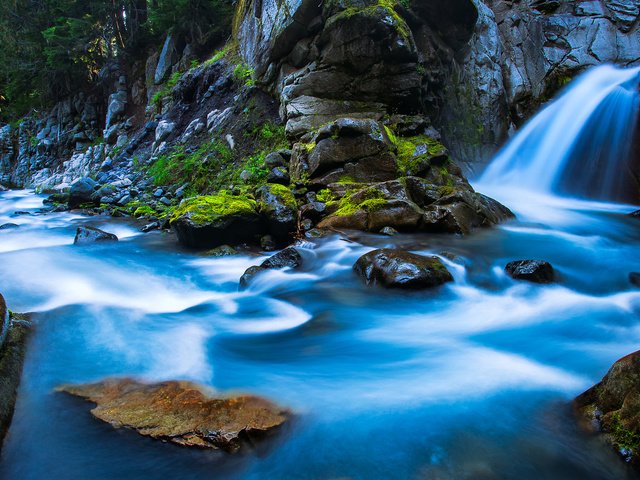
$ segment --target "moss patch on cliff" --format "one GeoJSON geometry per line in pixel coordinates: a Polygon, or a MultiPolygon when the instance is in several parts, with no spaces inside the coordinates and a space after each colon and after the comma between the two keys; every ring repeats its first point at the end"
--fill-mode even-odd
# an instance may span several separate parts
{"type": "Polygon", "coordinates": [[[366,193],[363,200],[359,193],[361,192],[348,192],[339,202],[338,209],[335,213],[336,216],[347,216],[355,214],[359,211],[372,212],[384,207],[388,202],[380,191],[373,189],[369,189],[366,193]],[[356,195],[361,198],[356,199],[356,195]]]}
{"type": "Polygon", "coordinates": [[[362,7],[360,2],[352,2],[348,0],[344,0],[339,4],[335,1],[327,2],[327,8],[332,12],[337,12],[329,20],[329,22],[336,22],[351,18],[352,16],[361,15],[376,18],[393,27],[401,38],[408,43],[412,42],[412,33],[407,23],[398,13],[396,9],[399,5],[406,8],[409,4],[409,0],[373,0],[370,5],[362,7]],[[347,8],[337,11],[342,5],[349,5],[347,8]]]}
{"type": "Polygon", "coordinates": [[[271,194],[277,197],[283,204],[289,208],[293,209],[297,209],[297,203],[294,195],[291,190],[287,187],[283,185],[277,184],[272,184],[265,184],[271,194]]]}
{"type": "Polygon", "coordinates": [[[250,215],[256,213],[257,204],[255,200],[246,196],[234,196],[224,192],[214,195],[195,197],[185,200],[176,208],[171,217],[171,223],[183,216],[188,215],[191,222],[197,225],[204,225],[213,222],[222,217],[234,215],[250,215]]]}

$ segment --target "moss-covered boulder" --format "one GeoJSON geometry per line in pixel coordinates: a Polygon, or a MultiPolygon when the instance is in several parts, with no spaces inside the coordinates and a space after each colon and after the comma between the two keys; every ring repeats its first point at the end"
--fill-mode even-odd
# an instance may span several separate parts
{"type": "Polygon", "coordinates": [[[288,420],[291,413],[267,400],[255,396],[215,397],[203,387],[189,382],[170,381],[152,384],[146,384],[130,379],[111,379],[93,384],[60,386],[57,390],[84,398],[97,405],[90,412],[97,418],[118,428],[123,427],[133,429],[141,435],[170,442],[182,446],[219,449],[235,453],[245,444],[251,444],[276,430],[288,420]]]}
{"type": "Polygon", "coordinates": [[[400,250],[390,249],[379,249],[368,253],[359,258],[353,268],[356,273],[370,286],[380,286],[388,288],[415,289],[433,288],[454,280],[452,275],[438,258],[419,255],[400,250]]]}
{"type": "Polygon", "coordinates": [[[224,193],[215,195],[195,197],[182,201],[171,217],[170,224],[177,234],[180,243],[191,248],[212,248],[226,244],[233,245],[248,242],[256,242],[267,230],[263,217],[258,212],[258,205],[256,201],[246,196],[236,196],[224,193]]]}
{"type": "Polygon", "coordinates": [[[577,397],[573,403],[582,425],[587,431],[602,435],[623,458],[637,467],[640,466],[640,350],[617,360],[601,381],[577,397]]]}
{"type": "Polygon", "coordinates": [[[259,189],[257,193],[259,211],[264,217],[270,234],[277,244],[284,244],[288,243],[296,232],[298,221],[298,206],[295,197],[288,187],[278,184],[267,184],[259,189]]]}

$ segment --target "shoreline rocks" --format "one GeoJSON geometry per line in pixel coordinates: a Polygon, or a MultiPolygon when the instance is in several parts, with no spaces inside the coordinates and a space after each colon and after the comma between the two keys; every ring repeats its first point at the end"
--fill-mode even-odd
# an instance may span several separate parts
{"type": "Polygon", "coordinates": [[[614,448],[624,460],[630,463],[636,468],[640,466],[640,460],[637,456],[640,452],[640,350],[617,360],[600,382],[574,399],[573,405],[582,427],[588,432],[602,435],[606,442],[614,448]]]}
{"type": "Polygon", "coordinates": [[[292,413],[263,398],[247,395],[232,397],[214,397],[202,386],[186,381],[169,381],[149,384],[126,378],[122,379],[108,379],[97,383],[82,385],[65,385],[58,387],[57,391],[80,397],[97,405],[91,411],[93,416],[117,428],[129,428],[141,435],[187,447],[219,449],[232,453],[238,451],[245,445],[250,445],[273,433],[290,419],[292,413]]]}
{"type": "Polygon", "coordinates": [[[0,376],[1,380],[0,385],[0,452],[2,447],[2,443],[9,429],[13,416],[16,399],[21,376],[28,335],[30,331],[30,324],[25,317],[15,315],[11,316],[4,299],[0,293],[0,317],[2,321],[2,337],[0,337],[0,376]]]}
{"type": "Polygon", "coordinates": [[[453,281],[453,277],[438,257],[428,257],[394,249],[379,249],[368,253],[359,258],[353,268],[356,273],[370,286],[380,286],[388,288],[417,289],[424,289],[433,288],[453,281]]]}
{"type": "Polygon", "coordinates": [[[269,269],[298,268],[302,265],[303,261],[301,256],[297,250],[291,246],[265,260],[261,265],[249,267],[245,272],[240,279],[239,285],[241,290],[246,289],[258,274],[269,269]]]}

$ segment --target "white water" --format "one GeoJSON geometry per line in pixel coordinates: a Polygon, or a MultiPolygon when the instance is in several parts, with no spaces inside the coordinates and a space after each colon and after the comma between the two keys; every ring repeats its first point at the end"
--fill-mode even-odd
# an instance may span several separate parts
{"type": "MultiPolygon", "coordinates": [[[[640,68],[620,69],[607,64],[588,71],[572,82],[561,96],[529,121],[495,158],[478,181],[478,188],[485,193],[491,194],[505,189],[506,184],[511,192],[505,195],[511,199],[527,197],[526,204],[537,204],[530,196],[543,197],[553,194],[564,196],[605,200],[619,200],[624,198],[624,182],[628,175],[625,171],[629,157],[640,106],[640,68]]],[[[498,199],[506,197],[498,193],[498,199]]]]}

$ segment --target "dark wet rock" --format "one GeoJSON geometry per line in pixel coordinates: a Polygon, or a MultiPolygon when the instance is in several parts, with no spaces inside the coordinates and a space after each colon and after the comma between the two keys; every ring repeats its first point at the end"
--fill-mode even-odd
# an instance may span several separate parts
{"type": "Polygon", "coordinates": [[[283,185],[285,186],[290,184],[290,177],[285,167],[275,167],[267,174],[267,182],[270,183],[283,185]]]}
{"type": "Polygon", "coordinates": [[[146,233],[147,233],[160,228],[160,223],[158,222],[152,222],[150,223],[145,225],[141,228],[141,232],[146,233]]]}
{"type": "Polygon", "coordinates": [[[243,289],[248,287],[255,277],[260,273],[270,269],[277,269],[290,268],[294,269],[298,268],[302,265],[303,260],[299,252],[294,247],[289,247],[266,259],[260,266],[253,266],[246,270],[240,280],[240,288],[243,289]]]}
{"type": "Polygon", "coordinates": [[[600,382],[580,395],[574,400],[573,404],[583,427],[589,431],[601,434],[608,443],[612,445],[625,460],[638,467],[640,463],[638,456],[640,452],[640,351],[637,351],[615,362],[611,368],[600,382]]]}
{"type": "Polygon", "coordinates": [[[0,231],[5,230],[10,230],[14,229],[19,228],[19,225],[14,223],[6,223],[1,225],[0,226],[0,231]]]}
{"type": "Polygon", "coordinates": [[[130,428],[142,435],[183,446],[205,448],[220,449],[230,452],[236,452],[245,444],[250,445],[270,434],[286,423],[290,416],[290,412],[265,399],[249,395],[233,397],[214,396],[202,386],[189,382],[170,381],[151,384],[146,384],[130,379],[109,379],[95,384],[61,386],[56,390],[81,397],[97,405],[90,412],[97,418],[118,428],[130,428]]]}
{"type": "Polygon", "coordinates": [[[640,210],[637,210],[633,212],[628,215],[632,217],[633,218],[640,219],[640,210]]]}
{"type": "Polygon", "coordinates": [[[519,280],[525,280],[531,282],[544,284],[553,282],[555,278],[555,273],[551,264],[545,261],[537,260],[522,260],[510,262],[506,265],[505,270],[510,277],[519,280]]]}
{"type": "Polygon", "coordinates": [[[68,201],[70,208],[76,208],[84,204],[91,203],[95,203],[94,194],[99,185],[92,179],[87,177],[83,177],[72,184],[70,189],[68,201]]]}
{"type": "Polygon", "coordinates": [[[74,245],[82,245],[100,242],[117,241],[118,237],[115,235],[104,231],[94,227],[87,226],[85,227],[78,227],[76,233],[74,241],[74,245]]]}
{"type": "Polygon", "coordinates": [[[272,236],[276,245],[281,244],[285,244],[289,242],[297,230],[298,214],[297,203],[293,194],[289,188],[278,184],[267,184],[259,189],[257,193],[259,201],[259,211],[265,217],[270,235],[272,236]]]}
{"type": "Polygon", "coordinates": [[[217,195],[190,198],[182,201],[171,218],[171,226],[176,232],[180,243],[191,248],[213,248],[224,244],[235,245],[247,242],[253,243],[265,233],[267,229],[263,217],[257,213],[257,203],[251,198],[221,194],[217,195]]]}
{"type": "Polygon", "coordinates": [[[452,275],[437,257],[428,257],[394,249],[379,249],[368,253],[359,258],[354,267],[355,272],[370,286],[378,285],[389,288],[416,289],[423,289],[435,287],[453,281],[452,275]]]}
{"type": "Polygon", "coordinates": [[[640,287],[640,272],[631,272],[628,277],[631,284],[637,287],[640,287]]]}
{"type": "Polygon", "coordinates": [[[222,245],[204,253],[205,256],[216,258],[222,257],[233,256],[240,254],[236,249],[228,245],[222,245]]]}
{"type": "Polygon", "coordinates": [[[0,377],[3,381],[0,381],[0,451],[2,442],[8,430],[12,420],[19,382],[21,375],[26,344],[31,327],[27,317],[22,315],[15,315],[11,318],[4,298],[0,294],[0,377]]]}
{"type": "Polygon", "coordinates": [[[398,234],[399,232],[395,229],[392,227],[388,227],[388,226],[381,229],[380,232],[383,235],[390,236],[394,236],[398,234]]]}

